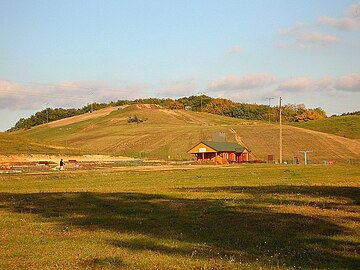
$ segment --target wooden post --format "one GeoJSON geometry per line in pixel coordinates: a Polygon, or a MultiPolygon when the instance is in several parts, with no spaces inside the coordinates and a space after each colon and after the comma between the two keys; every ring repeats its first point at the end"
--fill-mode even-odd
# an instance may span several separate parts
{"type": "Polygon", "coordinates": [[[282,98],[280,97],[279,112],[279,116],[280,132],[280,142],[279,149],[280,147],[279,159],[279,163],[281,164],[283,163],[282,148],[283,148],[282,141],[282,98]]]}

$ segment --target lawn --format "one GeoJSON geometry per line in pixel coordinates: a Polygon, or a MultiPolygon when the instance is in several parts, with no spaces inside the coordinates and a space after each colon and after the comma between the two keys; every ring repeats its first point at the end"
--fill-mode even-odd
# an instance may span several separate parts
{"type": "Polygon", "coordinates": [[[176,170],[162,171],[110,170],[52,172],[44,174],[24,174],[0,175],[0,269],[360,269],[360,166],[304,166],[242,165],[225,167],[199,168],[188,166],[176,170]]]}

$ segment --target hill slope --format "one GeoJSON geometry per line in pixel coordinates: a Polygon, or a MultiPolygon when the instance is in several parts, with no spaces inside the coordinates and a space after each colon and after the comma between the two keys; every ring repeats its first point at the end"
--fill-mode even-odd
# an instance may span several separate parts
{"type": "MultiPolygon", "coordinates": [[[[124,108],[116,108],[100,110],[96,115],[65,119],[33,128],[29,130],[16,132],[17,134],[52,145],[61,145],[67,147],[75,147],[82,153],[105,154],[114,154],[130,156],[140,156],[176,159],[180,160],[189,158],[185,152],[201,140],[211,140],[214,132],[225,132],[228,141],[239,141],[246,145],[252,152],[252,158],[266,160],[268,154],[274,154],[277,159],[279,155],[279,125],[271,125],[263,123],[247,121],[204,113],[193,112],[180,110],[166,110],[154,105],[132,105],[124,108]],[[146,121],[139,123],[128,123],[128,118],[135,116],[146,121]]],[[[360,159],[360,145],[359,141],[319,132],[288,126],[283,126],[283,147],[284,159],[291,159],[295,156],[301,158],[299,151],[313,149],[314,153],[310,154],[309,158],[319,162],[324,159],[328,160],[347,161],[351,159],[360,159]]]]}
{"type": "Polygon", "coordinates": [[[350,115],[348,116],[339,116],[306,122],[298,123],[291,123],[292,126],[294,126],[318,131],[332,134],[352,139],[360,139],[360,115],[350,115]]]}
{"type": "Polygon", "coordinates": [[[45,145],[29,138],[23,136],[19,136],[12,133],[0,133],[0,155],[21,154],[45,154],[43,153],[51,154],[59,152],[59,147],[55,146],[45,145]]]}

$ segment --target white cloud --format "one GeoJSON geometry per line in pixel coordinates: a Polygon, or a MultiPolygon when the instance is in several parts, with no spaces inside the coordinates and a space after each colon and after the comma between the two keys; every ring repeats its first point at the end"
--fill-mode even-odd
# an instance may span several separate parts
{"type": "MultiPolygon", "coordinates": [[[[326,16],[319,17],[316,21],[316,23],[312,22],[305,23],[303,22],[297,23],[293,26],[279,31],[279,35],[284,39],[279,43],[279,48],[292,49],[297,49],[301,50],[308,49],[321,49],[335,44],[341,41],[338,36],[320,31],[320,26],[330,26],[342,31],[355,30],[358,28],[360,15],[360,3],[349,7],[345,13],[345,16],[337,18],[326,16]]],[[[349,38],[349,36],[343,36],[343,38],[349,38]]]]}
{"type": "Polygon", "coordinates": [[[6,99],[12,99],[21,98],[23,95],[21,86],[15,83],[8,81],[0,81],[0,106],[3,106],[3,104],[6,104],[6,99]]]}
{"type": "Polygon", "coordinates": [[[305,23],[303,22],[298,22],[292,27],[285,29],[280,30],[279,33],[282,36],[289,36],[296,35],[298,33],[305,27],[305,23]]]}
{"type": "Polygon", "coordinates": [[[263,92],[271,87],[279,81],[275,76],[269,74],[263,73],[258,74],[253,74],[240,77],[241,76],[229,76],[221,78],[217,80],[212,81],[208,83],[208,91],[210,92],[210,96],[217,97],[226,98],[234,101],[249,102],[254,102],[263,92]]]}
{"type": "Polygon", "coordinates": [[[342,92],[360,92],[360,74],[352,74],[347,76],[337,77],[326,77],[318,79],[311,79],[303,77],[294,78],[282,81],[275,90],[279,91],[280,93],[291,92],[296,93],[301,93],[319,91],[325,91],[332,94],[332,95],[336,95],[342,92]]]}
{"type": "Polygon", "coordinates": [[[335,81],[334,88],[338,90],[348,91],[355,92],[360,92],[360,74],[350,74],[352,75],[344,76],[339,78],[335,81]]]}
{"type": "Polygon", "coordinates": [[[324,34],[316,32],[312,32],[310,33],[302,33],[297,36],[297,41],[299,44],[308,45],[314,44],[315,45],[327,46],[333,43],[335,43],[339,41],[339,38],[335,36],[327,34],[324,34]]]}
{"type": "Polygon", "coordinates": [[[241,52],[242,50],[242,48],[238,45],[236,45],[229,49],[228,53],[231,54],[237,54],[241,52]]]}
{"type": "Polygon", "coordinates": [[[278,80],[273,75],[262,73],[258,74],[249,75],[241,77],[235,76],[230,76],[226,77],[210,82],[207,89],[214,91],[233,90],[237,90],[254,89],[268,86],[273,84],[278,80]]]}
{"type": "Polygon", "coordinates": [[[239,101],[244,102],[252,99],[253,95],[253,94],[251,91],[247,90],[240,90],[242,91],[230,92],[225,92],[218,96],[219,97],[223,97],[227,99],[229,99],[233,101],[239,101]]]}
{"type": "Polygon", "coordinates": [[[318,17],[317,23],[320,25],[325,25],[332,26],[340,30],[353,30],[357,29],[358,25],[358,21],[356,19],[352,18],[338,18],[324,17],[320,17],[319,19],[318,17]]]}
{"type": "MultiPolygon", "coordinates": [[[[0,109],[22,110],[26,109],[39,110],[49,107],[78,108],[92,102],[106,102],[115,101],[119,99],[131,99],[149,97],[150,89],[159,89],[158,96],[175,98],[190,95],[199,90],[199,85],[197,80],[189,78],[171,83],[164,84],[160,87],[141,83],[129,82],[118,85],[112,85],[102,81],[65,81],[54,84],[25,84],[8,81],[0,81],[0,109]]],[[[360,73],[353,74],[337,77],[325,77],[317,79],[302,77],[298,77],[282,80],[280,80],[271,74],[262,73],[243,76],[228,76],[209,82],[207,92],[211,96],[228,98],[234,100],[250,101],[262,99],[264,95],[269,96],[268,92],[272,89],[272,93],[277,96],[283,95],[300,97],[320,93],[327,96],[348,96],[356,93],[360,95],[360,73]]]]}
{"type": "Polygon", "coordinates": [[[25,109],[40,110],[49,107],[78,108],[93,102],[102,103],[107,103],[111,101],[116,101],[120,99],[135,100],[133,99],[150,97],[150,90],[154,90],[158,89],[157,96],[162,97],[168,97],[175,98],[189,95],[198,89],[198,82],[192,78],[172,82],[155,84],[153,85],[143,83],[131,82],[126,82],[119,84],[112,84],[102,81],[63,81],[53,84],[18,83],[9,81],[0,81],[0,109],[25,109]]]}
{"type": "Polygon", "coordinates": [[[303,77],[297,77],[299,78],[294,78],[286,80],[281,82],[278,87],[277,90],[282,91],[307,91],[315,89],[317,86],[316,87],[316,83],[314,80],[303,77]]]}
{"type": "Polygon", "coordinates": [[[150,86],[145,84],[135,83],[129,83],[118,86],[119,85],[110,85],[101,81],[65,81],[54,84],[24,84],[6,81],[0,81],[0,109],[34,109],[39,110],[48,106],[51,107],[62,107],[66,108],[75,107],[80,107],[93,102],[106,102],[115,101],[119,99],[133,99],[146,96],[146,91],[150,86]]]}
{"type": "Polygon", "coordinates": [[[349,7],[346,12],[346,15],[353,18],[360,18],[360,3],[356,4],[354,4],[349,7]]]}
{"type": "Polygon", "coordinates": [[[279,45],[280,48],[291,49],[305,50],[306,49],[317,49],[327,47],[340,41],[340,39],[336,36],[313,31],[287,31],[286,34],[280,34],[287,37],[287,41],[281,42],[279,45]]]}
{"type": "Polygon", "coordinates": [[[175,98],[189,95],[198,89],[198,84],[195,79],[189,78],[191,79],[185,79],[181,80],[171,83],[165,84],[167,85],[157,93],[157,96],[164,97],[168,97],[175,98]]]}
{"type": "Polygon", "coordinates": [[[38,107],[42,104],[46,105],[44,94],[41,94],[41,86],[31,84],[27,87],[24,87],[24,85],[14,82],[2,80],[0,83],[0,109],[8,108],[11,109],[33,109],[38,107]]]}

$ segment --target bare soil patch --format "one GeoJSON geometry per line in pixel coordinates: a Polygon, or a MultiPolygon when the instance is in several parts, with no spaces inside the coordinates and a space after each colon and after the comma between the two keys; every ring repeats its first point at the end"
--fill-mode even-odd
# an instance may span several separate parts
{"type": "Polygon", "coordinates": [[[155,104],[136,104],[136,106],[135,104],[136,108],[141,109],[158,109],[163,108],[159,105],[155,104]]]}

